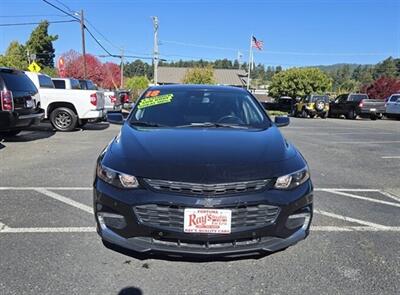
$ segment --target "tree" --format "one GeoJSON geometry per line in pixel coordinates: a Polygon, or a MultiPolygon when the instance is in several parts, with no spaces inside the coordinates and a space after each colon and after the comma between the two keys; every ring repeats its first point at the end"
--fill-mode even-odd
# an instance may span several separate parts
{"type": "Polygon", "coordinates": [[[316,68],[293,68],[278,73],[273,76],[269,89],[270,93],[273,97],[288,96],[293,98],[298,97],[304,97],[310,94],[317,93],[324,93],[331,90],[332,83],[330,78],[324,73],[320,70],[316,68]]]}
{"type": "Polygon", "coordinates": [[[126,88],[131,90],[131,95],[134,100],[136,100],[142,91],[146,89],[148,86],[150,81],[149,80],[146,76],[136,76],[126,79],[125,84],[125,86],[126,88]]]}
{"type": "Polygon", "coordinates": [[[215,84],[214,73],[212,66],[208,66],[203,68],[197,67],[192,68],[187,71],[184,78],[182,82],[186,84],[215,84]]]}
{"type": "Polygon", "coordinates": [[[106,63],[102,65],[101,71],[103,79],[100,84],[103,88],[113,89],[114,88],[119,88],[121,84],[121,71],[120,66],[114,63],[110,62],[106,62],[106,63]]]}
{"type": "Polygon", "coordinates": [[[48,21],[42,21],[32,32],[29,39],[26,43],[26,50],[31,54],[36,54],[36,62],[42,67],[49,67],[53,68],[54,64],[55,50],[52,43],[58,39],[58,35],[48,35],[48,29],[49,25],[48,21]]]}
{"type": "Polygon", "coordinates": [[[394,78],[400,76],[400,72],[398,71],[396,61],[391,57],[390,57],[379,63],[375,66],[374,73],[374,78],[377,79],[381,77],[385,77],[394,78]]]}
{"type": "Polygon", "coordinates": [[[391,78],[385,77],[381,77],[375,81],[371,84],[363,87],[361,91],[367,93],[370,98],[379,99],[384,99],[388,97],[392,94],[400,91],[400,79],[391,78]]]}
{"type": "Polygon", "coordinates": [[[24,46],[17,42],[18,41],[14,41],[9,44],[4,56],[0,56],[0,66],[3,66],[15,68],[22,70],[27,70],[28,64],[27,56],[26,55],[24,46]]]}
{"type": "MultiPolygon", "coordinates": [[[[86,53],[87,74],[86,78],[92,80],[96,84],[102,87],[111,89],[120,87],[120,68],[117,64],[109,62],[102,64],[99,59],[92,55],[86,53]]],[[[72,77],[80,79],[84,78],[83,60],[83,56],[74,50],[70,50],[62,55],[64,62],[65,71],[64,72],[64,77],[72,77]]]]}

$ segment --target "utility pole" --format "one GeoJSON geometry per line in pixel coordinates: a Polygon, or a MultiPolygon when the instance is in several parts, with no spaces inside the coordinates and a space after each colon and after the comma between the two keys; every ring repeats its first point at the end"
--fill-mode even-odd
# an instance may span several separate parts
{"type": "Polygon", "coordinates": [[[153,16],[152,19],[153,19],[154,35],[154,43],[153,56],[154,74],[154,84],[157,85],[158,83],[158,64],[159,60],[158,43],[158,26],[159,28],[158,18],[157,16],[153,16]]]}
{"type": "Polygon", "coordinates": [[[121,48],[121,70],[120,68],[121,74],[121,81],[120,88],[123,89],[124,87],[124,48],[121,48]]]}
{"type": "Polygon", "coordinates": [[[250,88],[250,77],[253,58],[252,53],[253,55],[252,51],[253,43],[252,44],[253,40],[252,42],[253,34],[250,39],[250,43],[249,56],[248,71],[247,84],[247,90],[251,89],[250,88]]]}
{"type": "Polygon", "coordinates": [[[241,59],[243,55],[242,54],[239,50],[237,54],[238,66],[239,71],[241,68],[241,59]]]}
{"type": "Polygon", "coordinates": [[[80,13],[80,23],[81,27],[82,45],[83,62],[84,72],[84,79],[86,79],[87,75],[86,55],[85,40],[85,32],[84,15],[83,10],[81,10],[80,13]]]}

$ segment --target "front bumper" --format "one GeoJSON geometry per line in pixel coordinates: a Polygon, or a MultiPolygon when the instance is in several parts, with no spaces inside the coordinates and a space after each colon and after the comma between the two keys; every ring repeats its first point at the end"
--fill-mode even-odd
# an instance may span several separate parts
{"type": "Polygon", "coordinates": [[[0,130],[2,131],[17,130],[27,128],[33,125],[38,125],[44,117],[44,109],[38,109],[33,112],[29,114],[21,115],[16,112],[0,111],[0,130]]]}
{"type": "Polygon", "coordinates": [[[162,193],[141,189],[129,192],[112,187],[100,180],[96,180],[94,191],[94,206],[95,216],[99,212],[107,212],[123,215],[127,224],[125,228],[121,229],[110,228],[96,218],[98,233],[104,241],[119,247],[142,253],[162,253],[186,256],[186,255],[203,256],[207,255],[230,256],[255,253],[274,252],[288,247],[302,240],[307,237],[312,216],[312,210],[313,188],[310,180],[292,191],[267,190],[262,192],[245,195],[214,197],[208,202],[207,206],[200,206],[205,198],[162,193]],[[253,204],[268,204],[280,207],[279,214],[273,224],[246,230],[233,231],[229,234],[202,234],[184,233],[182,228],[180,232],[173,229],[153,227],[142,223],[137,217],[133,208],[145,204],[173,204],[180,207],[189,208],[214,208],[223,209],[253,204]],[[286,223],[289,215],[305,211],[310,212],[310,220],[306,225],[291,229],[286,228],[286,223]]]}

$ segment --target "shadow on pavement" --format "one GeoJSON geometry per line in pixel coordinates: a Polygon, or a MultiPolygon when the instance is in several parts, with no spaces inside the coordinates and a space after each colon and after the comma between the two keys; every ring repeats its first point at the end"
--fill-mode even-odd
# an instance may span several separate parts
{"type": "Polygon", "coordinates": [[[120,295],[141,295],[144,293],[141,290],[141,289],[134,287],[127,287],[123,289],[117,294],[120,295]]]}
{"type": "Polygon", "coordinates": [[[43,126],[41,123],[41,125],[28,128],[17,135],[12,137],[6,137],[4,138],[4,142],[28,142],[42,139],[52,137],[55,133],[55,131],[50,124],[48,126],[43,124],[43,126]]]}
{"type": "Polygon", "coordinates": [[[105,122],[101,122],[103,123],[89,123],[81,128],[80,130],[97,131],[105,130],[105,129],[109,128],[110,124],[105,122]]]}
{"type": "Polygon", "coordinates": [[[4,145],[0,143],[0,150],[4,148],[6,147],[4,145]]]}

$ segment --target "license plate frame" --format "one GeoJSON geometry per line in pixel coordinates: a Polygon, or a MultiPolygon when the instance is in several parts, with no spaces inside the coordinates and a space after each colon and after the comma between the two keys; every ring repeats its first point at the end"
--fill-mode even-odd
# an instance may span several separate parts
{"type": "Polygon", "coordinates": [[[218,234],[231,234],[232,211],[228,209],[201,208],[200,208],[184,208],[184,224],[183,229],[185,233],[218,234]]]}

